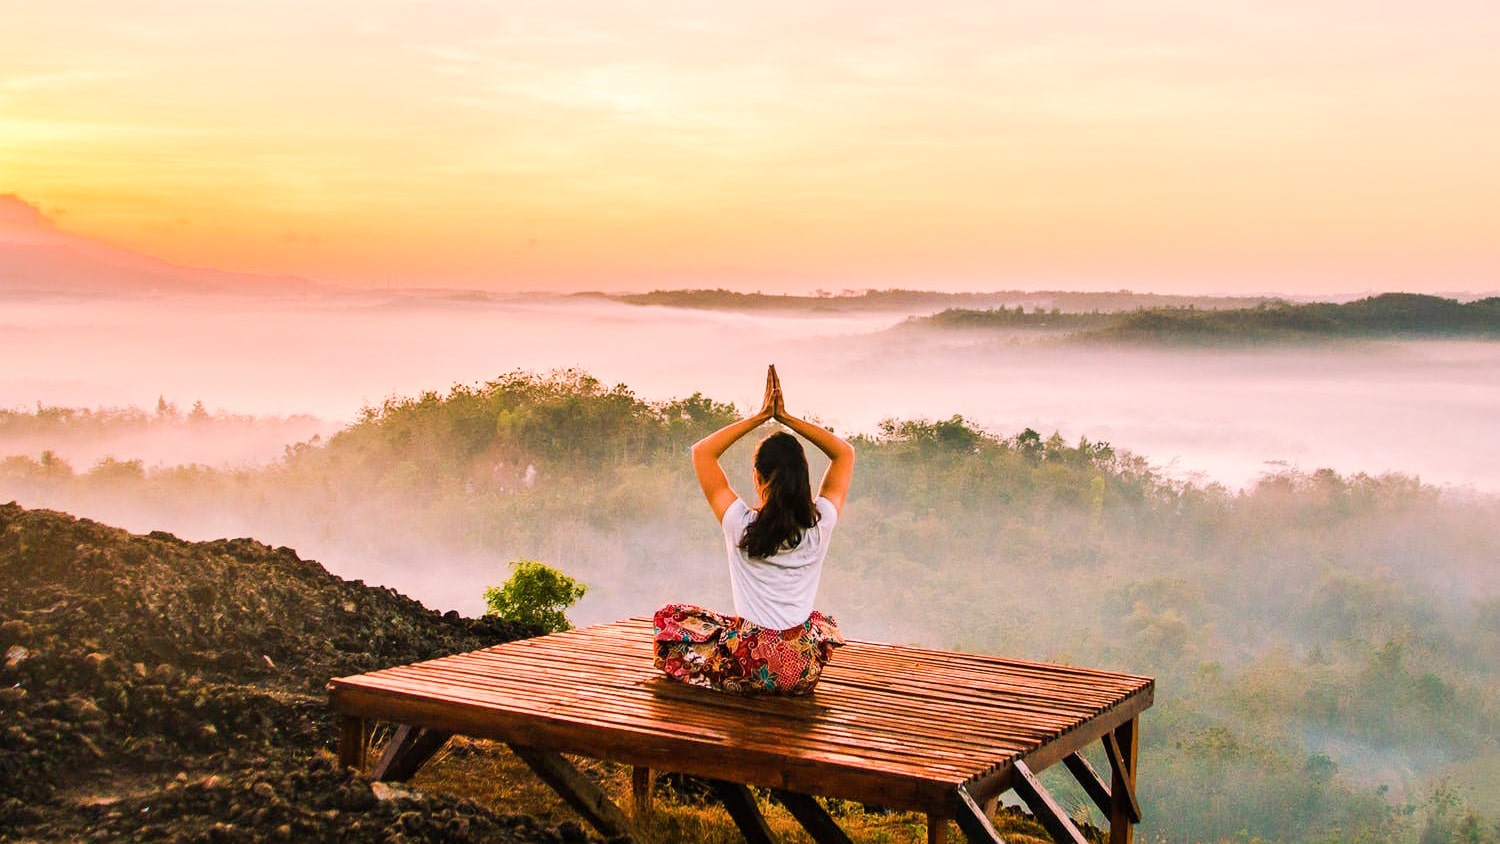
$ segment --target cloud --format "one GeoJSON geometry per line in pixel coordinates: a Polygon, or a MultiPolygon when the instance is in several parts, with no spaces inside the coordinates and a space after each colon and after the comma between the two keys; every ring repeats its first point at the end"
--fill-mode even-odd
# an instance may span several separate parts
{"type": "Polygon", "coordinates": [[[4,229],[37,232],[56,232],[55,223],[37,206],[14,194],[0,194],[0,229],[4,229]]]}

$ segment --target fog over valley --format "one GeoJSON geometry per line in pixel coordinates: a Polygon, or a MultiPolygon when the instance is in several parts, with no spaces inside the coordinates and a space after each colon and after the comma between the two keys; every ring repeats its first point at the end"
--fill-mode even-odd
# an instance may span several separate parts
{"type": "MultiPolygon", "coordinates": [[[[1281,466],[1414,474],[1428,482],[1500,491],[1500,451],[1475,448],[1500,412],[1500,343],[1466,340],[1353,342],[1314,348],[1192,349],[1068,344],[1054,334],[925,330],[900,324],[912,311],[823,310],[734,312],[635,306],[589,297],[371,293],[284,299],[157,298],[113,300],[10,300],[0,308],[0,354],[13,363],[0,376],[0,408],[156,406],[158,399],[235,414],[317,417],[288,438],[233,436],[214,448],[206,438],[176,440],[179,450],[125,442],[113,456],[159,462],[240,463],[278,458],[288,442],[338,428],[387,398],[481,382],[513,370],[583,369],[605,382],[625,384],[643,398],[665,399],[699,393],[746,407],[755,401],[755,372],[777,362],[809,412],[842,432],[871,433],[883,418],[946,418],[957,414],[997,434],[1032,429],[1114,443],[1174,474],[1240,487],[1281,466]]],[[[99,448],[80,442],[55,446],[82,465],[103,457],[99,448]]]]}

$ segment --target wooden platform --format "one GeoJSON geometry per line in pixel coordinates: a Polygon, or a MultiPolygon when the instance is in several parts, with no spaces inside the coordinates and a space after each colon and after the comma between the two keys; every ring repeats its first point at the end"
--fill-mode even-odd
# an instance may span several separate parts
{"type": "MultiPolygon", "coordinates": [[[[652,665],[652,622],[639,618],[566,632],[330,681],[331,705],[345,719],[341,751],[347,765],[363,765],[368,721],[403,725],[373,772],[376,778],[406,779],[452,734],[505,741],[606,835],[631,834],[631,822],[557,753],[579,754],[636,765],[636,817],[649,810],[650,770],[683,772],[719,780],[732,811],[750,795],[744,783],[773,789],[819,841],[846,841],[828,819],[811,795],[843,798],[929,814],[932,840],[941,840],[946,819],[955,819],[970,841],[999,841],[982,810],[1003,792],[1014,788],[1060,842],[1083,840],[1033,774],[1064,761],[1110,821],[1112,842],[1128,842],[1139,813],[1134,796],[1137,717],[1154,699],[1151,678],[995,657],[856,641],[836,650],[815,693],[802,698],[742,698],[668,682],[652,665]],[[1077,752],[1098,740],[1112,763],[1107,784],[1077,752]]],[[[749,839],[758,842],[758,813],[752,799],[734,815],[749,839]]]]}

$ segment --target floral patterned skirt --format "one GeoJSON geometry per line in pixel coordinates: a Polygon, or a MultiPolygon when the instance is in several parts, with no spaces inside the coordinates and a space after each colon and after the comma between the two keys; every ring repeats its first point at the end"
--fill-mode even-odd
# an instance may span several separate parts
{"type": "Polygon", "coordinates": [[[655,665],[674,680],[736,694],[753,695],[803,695],[813,690],[833,649],[844,643],[835,620],[815,610],[801,626],[779,631],[761,627],[736,616],[723,615],[688,604],[668,604],[654,614],[655,665]]]}

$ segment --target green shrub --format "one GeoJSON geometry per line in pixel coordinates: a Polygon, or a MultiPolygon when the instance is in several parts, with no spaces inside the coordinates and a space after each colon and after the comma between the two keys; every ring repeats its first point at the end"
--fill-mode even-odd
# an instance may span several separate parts
{"type": "Polygon", "coordinates": [[[484,596],[489,612],[507,620],[540,628],[545,633],[564,631],[572,627],[564,612],[586,593],[586,586],[542,562],[528,559],[518,559],[511,562],[512,575],[502,586],[486,588],[484,596]]]}

